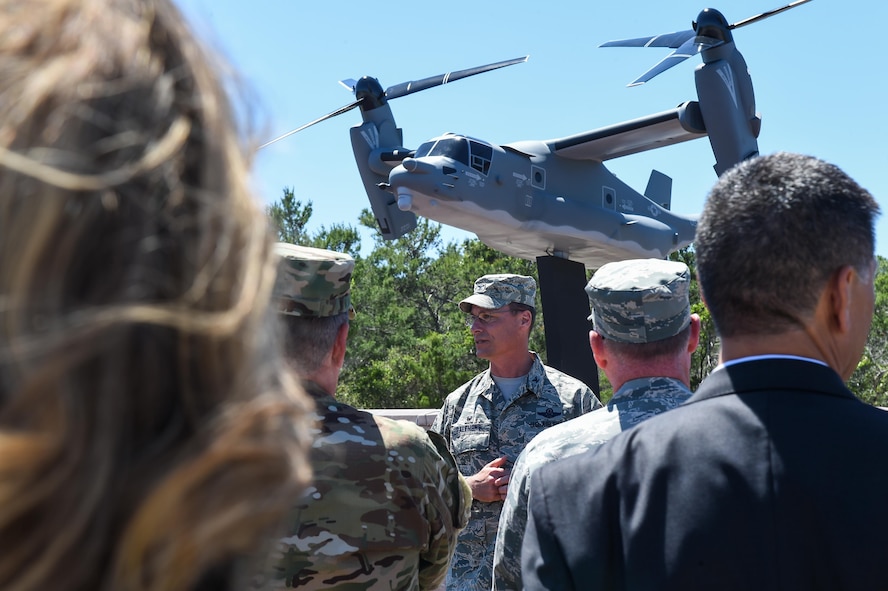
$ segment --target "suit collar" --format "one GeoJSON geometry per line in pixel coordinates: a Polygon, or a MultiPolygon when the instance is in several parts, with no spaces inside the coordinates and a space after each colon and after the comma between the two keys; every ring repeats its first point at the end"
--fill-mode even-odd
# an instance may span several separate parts
{"type": "Polygon", "coordinates": [[[776,358],[766,358],[746,361],[718,368],[703,380],[690,402],[711,398],[728,394],[740,394],[758,391],[793,390],[804,390],[834,396],[856,399],[853,393],[846,387],[838,374],[831,367],[800,359],[776,358]]]}

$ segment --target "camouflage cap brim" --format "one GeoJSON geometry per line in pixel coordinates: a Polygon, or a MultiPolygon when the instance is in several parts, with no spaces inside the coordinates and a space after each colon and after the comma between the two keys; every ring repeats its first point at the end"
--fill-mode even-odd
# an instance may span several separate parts
{"type": "Polygon", "coordinates": [[[474,294],[466,298],[459,303],[460,310],[466,313],[471,313],[472,305],[487,309],[498,309],[508,304],[510,302],[495,300],[488,296],[480,294],[474,294]]]}

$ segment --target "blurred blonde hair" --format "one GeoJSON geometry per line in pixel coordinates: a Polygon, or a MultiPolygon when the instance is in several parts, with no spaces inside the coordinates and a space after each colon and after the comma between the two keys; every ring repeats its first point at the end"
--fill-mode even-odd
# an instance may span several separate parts
{"type": "Polygon", "coordinates": [[[266,220],[247,187],[248,162],[227,100],[213,68],[169,0],[0,0],[0,587],[6,591],[72,589],[182,590],[244,582],[251,558],[278,525],[307,480],[307,399],[282,360],[269,301],[276,265],[266,220]]]}

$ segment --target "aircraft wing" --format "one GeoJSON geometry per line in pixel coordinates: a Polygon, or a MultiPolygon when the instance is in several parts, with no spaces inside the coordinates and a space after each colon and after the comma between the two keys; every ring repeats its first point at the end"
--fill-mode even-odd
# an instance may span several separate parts
{"type": "Polygon", "coordinates": [[[624,122],[603,128],[545,142],[553,153],[568,159],[603,161],[670,145],[706,136],[706,131],[698,101],[688,101],[675,109],[624,122]]]}

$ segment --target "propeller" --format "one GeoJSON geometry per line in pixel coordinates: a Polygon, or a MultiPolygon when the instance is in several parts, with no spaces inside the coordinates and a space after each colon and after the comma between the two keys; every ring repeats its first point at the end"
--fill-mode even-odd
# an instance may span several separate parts
{"type": "Polygon", "coordinates": [[[377,80],[369,77],[365,77],[358,81],[350,79],[339,82],[357,96],[356,100],[336,110],[273,139],[261,145],[257,149],[261,149],[323,121],[345,113],[359,106],[363,108],[370,109],[382,106],[388,100],[401,97],[482,73],[525,62],[529,59],[529,55],[521,57],[503,61],[429,77],[416,81],[409,81],[391,86],[383,92],[377,80]]]}
{"type": "Polygon", "coordinates": [[[319,118],[312,121],[277,137],[257,147],[257,150],[264,148],[272,144],[318,123],[336,116],[343,114],[360,105],[362,101],[360,99],[355,101],[319,118]]]}
{"type": "Polygon", "coordinates": [[[627,86],[641,85],[663,72],[683,61],[697,54],[733,41],[731,30],[751,24],[808,2],[811,0],[796,0],[786,5],[730,24],[718,10],[708,8],[701,11],[689,30],[660,35],[629,39],[611,41],[604,43],[599,47],[666,47],[675,50],[627,86]]]}
{"type": "Polygon", "coordinates": [[[765,12],[760,14],[743,20],[733,24],[730,28],[738,28],[764,19],[790,9],[798,5],[806,3],[811,0],[797,0],[785,6],[765,12]]]}

